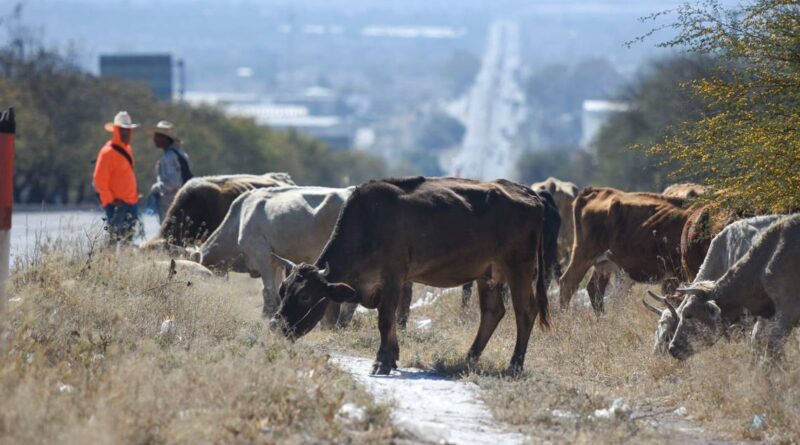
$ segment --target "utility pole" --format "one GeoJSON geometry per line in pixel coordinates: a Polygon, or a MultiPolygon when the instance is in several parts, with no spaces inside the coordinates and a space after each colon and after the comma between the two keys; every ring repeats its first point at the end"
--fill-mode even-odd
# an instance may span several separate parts
{"type": "Polygon", "coordinates": [[[13,166],[15,135],[15,123],[13,107],[0,112],[0,325],[5,324],[7,299],[5,287],[9,275],[10,247],[10,235],[12,216],[13,190],[13,166]]]}

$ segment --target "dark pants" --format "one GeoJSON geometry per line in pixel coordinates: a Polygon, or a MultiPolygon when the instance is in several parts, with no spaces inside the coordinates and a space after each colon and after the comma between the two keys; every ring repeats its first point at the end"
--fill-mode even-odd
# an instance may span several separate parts
{"type": "Polygon", "coordinates": [[[139,219],[139,211],[137,205],[123,204],[117,206],[110,204],[104,208],[106,215],[106,229],[109,233],[109,242],[113,245],[120,241],[125,242],[129,242],[133,239],[138,227],[139,219]]]}

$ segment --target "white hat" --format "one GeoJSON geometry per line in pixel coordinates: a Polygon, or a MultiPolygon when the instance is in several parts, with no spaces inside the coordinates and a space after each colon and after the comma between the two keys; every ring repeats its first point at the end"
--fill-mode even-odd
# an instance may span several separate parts
{"type": "Polygon", "coordinates": [[[171,122],[164,120],[160,120],[150,131],[151,134],[161,134],[168,137],[174,141],[179,141],[175,133],[175,125],[171,122]]]}
{"type": "Polygon", "coordinates": [[[119,111],[115,116],[113,122],[109,122],[105,124],[105,129],[110,132],[113,132],[114,127],[126,128],[130,129],[137,128],[140,124],[133,124],[130,116],[127,111],[119,111]]]}

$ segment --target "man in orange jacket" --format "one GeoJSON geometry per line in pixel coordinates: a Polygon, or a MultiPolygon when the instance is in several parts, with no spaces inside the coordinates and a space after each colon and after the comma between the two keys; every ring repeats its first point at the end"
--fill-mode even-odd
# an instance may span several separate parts
{"type": "Polygon", "coordinates": [[[95,166],[93,178],[94,186],[99,196],[100,202],[106,213],[106,222],[110,237],[110,243],[114,244],[119,241],[127,242],[132,239],[139,221],[138,204],[139,199],[134,168],[134,161],[131,145],[132,131],[139,125],[133,123],[129,114],[125,111],[121,111],[114,117],[114,121],[106,124],[105,129],[112,133],[112,138],[100,149],[95,166]]]}

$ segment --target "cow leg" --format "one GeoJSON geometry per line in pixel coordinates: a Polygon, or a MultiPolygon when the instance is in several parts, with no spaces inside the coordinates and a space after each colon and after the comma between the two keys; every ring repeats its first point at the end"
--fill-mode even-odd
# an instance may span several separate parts
{"type": "Polygon", "coordinates": [[[263,303],[262,314],[265,318],[270,318],[276,314],[280,304],[280,298],[277,289],[279,284],[283,279],[283,270],[279,267],[271,267],[271,270],[262,270],[261,275],[263,287],[262,290],[263,303]]]}
{"type": "Polygon", "coordinates": [[[327,306],[325,313],[322,320],[321,325],[324,329],[333,329],[337,324],[338,319],[340,315],[341,309],[341,304],[330,302],[327,306]]]}
{"type": "MultiPolygon", "coordinates": [[[[530,276],[517,273],[509,280],[509,284],[516,322],[517,334],[514,351],[511,360],[509,369],[509,373],[516,374],[522,371],[525,357],[533,325],[538,313],[538,307],[534,305],[532,281],[530,276]]],[[[528,265],[521,270],[528,270],[535,269],[532,265],[528,265]]],[[[546,298],[546,295],[542,295],[538,298],[546,298]]],[[[537,267],[544,267],[540,265],[537,267]]]]}
{"type": "Polygon", "coordinates": [[[587,292],[589,295],[592,307],[598,316],[604,312],[604,297],[610,278],[609,274],[600,272],[596,269],[592,273],[587,288],[587,292]]]}
{"type": "Polygon", "coordinates": [[[411,282],[406,282],[402,287],[397,313],[397,322],[402,330],[406,329],[408,319],[409,319],[413,288],[411,282]]]}
{"type": "Polygon", "coordinates": [[[462,308],[467,308],[472,295],[473,283],[472,281],[462,285],[462,305],[461,303],[462,308]]]}
{"type": "Polygon", "coordinates": [[[767,357],[770,361],[779,362],[784,359],[784,346],[786,339],[798,320],[791,317],[787,316],[785,312],[780,312],[775,316],[775,320],[767,323],[765,328],[766,342],[766,349],[767,357]]]}
{"type": "Polygon", "coordinates": [[[358,306],[356,303],[342,303],[339,310],[338,315],[336,322],[336,328],[342,329],[348,326],[351,321],[358,306]]]}
{"type": "Polygon", "coordinates": [[[593,263],[593,259],[578,259],[573,252],[573,256],[563,275],[559,280],[560,292],[559,298],[561,309],[567,308],[571,299],[576,291],[581,281],[593,263]]]}
{"type": "Polygon", "coordinates": [[[489,285],[486,279],[478,279],[477,286],[480,309],[480,323],[477,335],[468,353],[468,360],[473,361],[477,361],[481,355],[488,341],[506,312],[500,296],[497,291],[493,286],[489,285]]]}
{"type": "Polygon", "coordinates": [[[385,279],[381,289],[380,302],[378,309],[378,326],[381,337],[381,342],[371,374],[388,375],[392,369],[396,369],[399,356],[399,348],[397,339],[396,324],[396,315],[402,286],[390,279],[385,279]]]}

